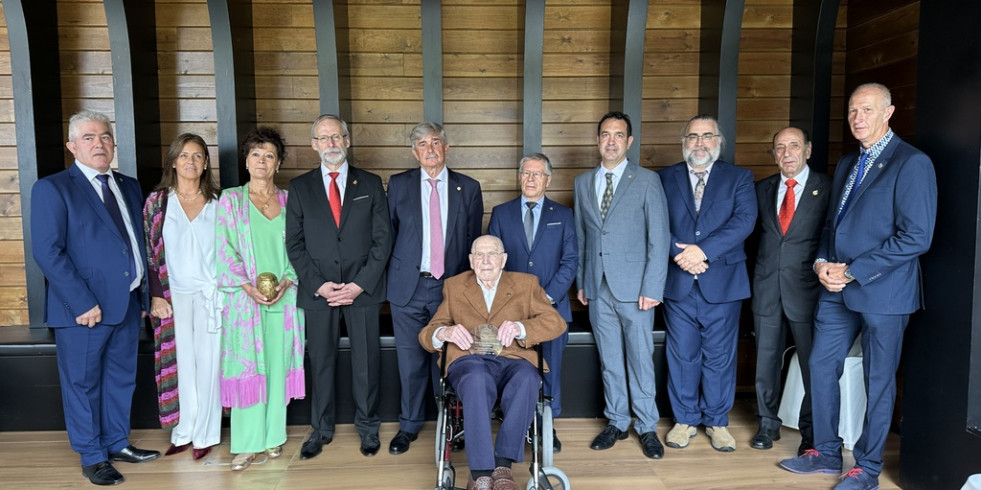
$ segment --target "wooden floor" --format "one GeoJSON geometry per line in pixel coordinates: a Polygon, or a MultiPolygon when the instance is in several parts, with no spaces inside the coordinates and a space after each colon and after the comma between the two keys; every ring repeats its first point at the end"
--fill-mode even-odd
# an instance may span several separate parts
{"type": "MultiPolygon", "coordinates": [[[[665,458],[655,461],[643,457],[636,433],[607,451],[593,451],[587,447],[606,422],[598,419],[560,419],[555,422],[564,450],[555,456],[555,464],[569,476],[573,489],[791,489],[831,489],[837,482],[836,475],[796,475],[778,468],[777,461],[794,455],[800,438],[796,430],[786,429],[771,451],[752,450],[747,444],[757,428],[752,404],[747,400],[739,398],[731,416],[730,429],[738,444],[735,453],[714,452],[702,430],[686,450],[666,449],[665,458]]],[[[243,472],[231,473],[227,437],[205,462],[194,462],[188,452],[139,465],[120,463],[116,466],[126,477],[125,487],[136,489],[370,489],[432,489],[435,485],[434,424],[429,422],[409,451],[397,457],[387,454],[387,444],[398,428],[394,423],[381,426],[382,451],[371,459],[360,455],[358,437],[352,425],[339,426],[333,442],[316,459],[301,461],[298,452],[309,428],[291,425],[282,458],[266,461],[260,456],[255,464],[243,472]]],[[[65,432],[0,432],[0,481],[3,488],[95,488],[81,476],[77,455],[70,450],[65,432]]],[[[899,437],[891,433],[885,454],[886,468],[880,478],[881,489],[897,489],[899,437]]],[[[131,442],[140,448],[165,450],[169,443],[169,432],[161,430],[139,430],[132,433],[131,442]]],[[[466,486],[467,473],[464,453],[454,454],[458,486],[466,486]]],[[[515,465],[515,472],[523,489],[528,466],[515,465]]],[[[672,421],[662,420],[658,431],[662,440],[672,421]]],[[[845,470],[854,463],[850,452],[845,451],[845,470]]]]}

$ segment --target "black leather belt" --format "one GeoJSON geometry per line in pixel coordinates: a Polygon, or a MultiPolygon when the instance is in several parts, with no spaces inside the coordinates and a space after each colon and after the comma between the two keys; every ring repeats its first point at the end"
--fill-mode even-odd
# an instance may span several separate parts
{"type": "Polygon", "coordinates": [[[433,274],[431,272],[425,271],[421,271],[420,273],[420,277],[423,278],[434,278],[433,274]]]}

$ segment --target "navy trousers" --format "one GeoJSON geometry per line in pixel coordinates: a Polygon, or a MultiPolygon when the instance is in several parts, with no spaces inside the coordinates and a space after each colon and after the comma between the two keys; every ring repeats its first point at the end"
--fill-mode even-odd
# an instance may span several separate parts
{"type": "Polygon", "coordinates": [[[901,355],[903,334],[909,318],[907,314],[893,315],[858,313],[847,308],[841,294],[823,294],[815,313],[815,327],[813,348],[810,359],[813,425],[815,449],[825,456],[841,457],[842,440],[837,433],[840,407],[840,390],[838,380],[842,374],[845,358],[857,335],[861,334],[864,376],[867,398],[867,408],[862,434],[853,450],[856,466],[871,475],[880,475],[883,462],[883,452],[891,421],[896,392],[895,376],[901,355]]]}
{"type": "Polygon", "coordinates": [[[129,445],[130,415],[136,381],[138,338],[142,323],[139,293],[134,291],[131,295],[130,304],[123,322],[117,325],[97,324],[91,328],[81,325],[54,328],[58,369],[67,431],[72,449],[80,455],[82,465],[87,466],[108,460],[108,453],[118,452],[129,445]]]}
{"type": "Polygon", "coordinates": [[[420,277],[418,284],[408,303],[402,307],[391,303],[391,309],[401,389],[400,404],[399,429],[417,434],[425,421],[425,400],[428,384],[432,384],[435,393],[438,389],[439,374],[436,354],[424,350],[419,343],[418,334],[431,320],[443,299],[442,294],[443,281],[432,278],[420,277]]]}
{"type": "Polygon", "coordinates": [[[549,369],[544,375],[544,384],[545,394],[552,397],[551,407],[553,417],[558,417],[562,411],[561,382],[561,377],[563,354],[569,339],[569,328],[567,323],[566,331],[560,336],[550,341],[542,342],[542,354],[549,369]]]}
{"type": "Polygon", "coordinates": [[[667,325],[666,346],[666,355],[668,363],[668,392],[676,422],[689,425],[728,426],[728,414],[733,405],[735,389],[738,325],[742,301],[711,303],[704,298],[696,281],[689,294],[683,299],[666,301],[664,313],[667,325]]]}
{"type": "Polygon", "coordinates": [[[525,435],[534,416],[541,380],[536,366],[523,359],[515,359],[486,355],[466,355],[453,362],[448,369],[448,381],[456,391],[463,405],[467,463],[471,471],[491,470],[495,468],[495,456],[508,458],[514,461],[523,461],[525,435]],[[498,431],[496,442],[492,443],[491,432],[491,412],[499,396],[503,419],[498,431]]]}

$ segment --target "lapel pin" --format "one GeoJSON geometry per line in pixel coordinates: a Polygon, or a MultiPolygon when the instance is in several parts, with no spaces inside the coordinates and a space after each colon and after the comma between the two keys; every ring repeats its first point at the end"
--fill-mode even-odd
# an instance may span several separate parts
{"type": "Polygon", "coordinates": [[[884,164],[883,163],[879,163],[878,166],[879,169],[883,168],[884,164]]]}
{"type": "Polygon", "coordinates": [[[813,190],[812,195],[817,196],[819,194],[819,190],[813,190]]]}
{"type": "Polygon", "coordinates": [[[358,183],[357,179],[356,181],[355,179],[352,183],[353,185],[357,185],[358,183]]]}
{"type": "Polygon", "coordinates": [[[460,191],[463,189],[459,186],[457,186],[456,190],[459,191],[460,191]]]}

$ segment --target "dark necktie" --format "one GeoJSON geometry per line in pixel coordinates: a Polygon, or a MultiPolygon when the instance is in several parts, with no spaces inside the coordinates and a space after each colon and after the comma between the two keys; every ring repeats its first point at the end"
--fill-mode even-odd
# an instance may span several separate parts
{"type": "Polygon", "coordinates": [[[101,174],[96,176],[100,180],[104,206],[114,222],[121,236],[126,244],[129,261],[129,276],[132,280],[136,275],[135,259],[129,234],[126,228],[124,220],[114,194],[108,184],[109,174],[101,174]]]}
{"type": "Polygon", "coordinates": [[[336,180],[339,174],[338,172],[329,172],[328,174],[331,178],[329,198],[329,203],[334,220],[336,225],[339,226],[341,215],[341,199],[339,189],[336,180]]]}
{"type": "Polygon", "coordinates": [[[778,216],[782,234],[786,235],[788,229],[793,218],[795,210],[795,193],[794,188],[798,183],[793,179],[788,179],[786,182],[787,190],[779,211],[778,216]]]}
{"type": "Polygon", "coordinates": [[[694,190],[694,200],[695,204],[696,212],[700,212],[701,203],[703,198],[705,185],[706,185],[705,178],[707,171],[696,171],[692,173],[697,177],[697,181],[694,190]]]}
{"type": "Polygon", "coordinates": [[[535,230],[534,223],[534,216],[533,209],[537,206],[537,202],[526,202],[527,209],[524,221],[524,229],[529,249],[531,249],[534,241],[535,230]]]}
{"type": "Polygon", "coordinates": [[[840,222],[842,216],[849,205],[852,196],[856,193],[864,178],[866,163],[869,153],[862,151],[859,161],[856,165],[855,178],[851,186],[846,186],[845,192],[836,217],[836,224],[840,222]]]}
{"type": "Polygon", "coordinates": [[[605,220],[606,215],[611,205],[614,193],[613,184],[614,173],[610,172],[605,173],[606,181],[606,187],[600,205],[600,210],[601,220],[605,220]]]}

